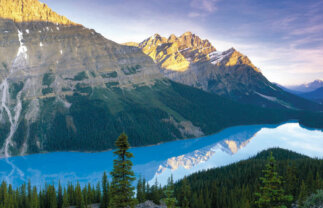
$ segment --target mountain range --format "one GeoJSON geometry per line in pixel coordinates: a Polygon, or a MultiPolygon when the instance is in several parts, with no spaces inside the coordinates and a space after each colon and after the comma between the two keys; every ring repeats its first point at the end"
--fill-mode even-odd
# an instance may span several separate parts
{"type": "Polygon", "coordinates": [[[277,84],[276,85],[281,88],[287,92],[291,93],[309,100],[316,102],[320,104],[323,104],[323,81],[321,80],[315,80],[315,81],[308,83],[299,85],[289,86],[284,86],[277,84]]]}
{"type": "Polygon", "coordinates": [[[323,80],[319,79],[313,81],[312,82],[306,83],[305,84],[295,85],[285,86],[287,89],[299,92],[300,93],[304,93],[313,91],[319,88],[323,87],[323,80]]]}
{"type": "Polygon", "coordinates": [[[225,51],[217,51],[215,47],[207,40],[203,40],[198,36],[189,32],[187,32],[178,37],[172,35],[166,38],[156,34],[139,43],[125,43],[125,45],[138,47],[146,54],[151,57],[158,66],[162,74],[172,80],[183,84],[192,86],[242,103],[271,108],[278,108],[300,110],[322,110],[322,107],[314,103],[288,93],[266,79],[259,69],[251,62],[249,58],[233,48],[225,51]]]}
{"type": "Polygon", "coordinates": [[[300,96],[307,99],[312,100],[321,104],[323,104],[323,87],[321,87],[313,91],[305,93],[299,94],[299,96],[300,96]]]}
{"type": "Polygon", "coordinates": [[[197,36],[187,32],[180,38],[173,36],[166,40],[155,36],[137,45],[138,47],[121,45],[107,39],[95,31],[73,22],[55,12],[37,0],[0,0],[0,134],[1,156],[21,155],[49,151],[99,151],[113,148],[115,139],[122,132],[127,132],[131,146],[149,145],[169,140],[197,137],[210,134],[230,126],[263,123],[276,123],[298,118],[302,124],[314,127],[323,127],[322,115],[318,113],[302,111],[307,110],[317,111],[321,109],[320,105],[289,94],[270,83],[252,63],[249,59],[233,49],[220,53],[207,41],[200,40],[197,36]],[[184,50],[179,53],[175,50],[184,50]]]}

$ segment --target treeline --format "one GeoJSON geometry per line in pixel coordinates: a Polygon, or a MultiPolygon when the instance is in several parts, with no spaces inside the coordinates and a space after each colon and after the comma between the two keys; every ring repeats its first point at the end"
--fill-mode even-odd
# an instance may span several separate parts
{"type": "Polygon", "coordinates": [[[95,186],[90,184],[90,183],[82,188],[78,182],[75,186],[70,182],[64,189],[59,182],[57,189],[55,186],[47,184],[44,189],[38,191],[37,187],[32,187],[29,181],[27,185],[25,184],[21,185],[18,189],[13,189],[11,185],[6,184],[6,182],[2,182],[0,189],[0,208],[64,208],[72,206],[75,206],[80,208],[84,208],[91,204],[101,204],[101,207],[107,208],[110,202],[111,191],[109,181],[106,173],[104,173],[102,179],[102,183],[98,182],[95,186]]]}
{"type": "MultiPolygon", "coordinates": [[[[0,189],[0,208],[66,208],[71,206],[75,206],[78,208],[85,208],[92,204],[100,204],[100,208],[105,208],[110,207],[111,202],[112,190],[106,173],[104,173],[102,180],[95,185],[89,184],[83,187],[82,188],[78,182],[75,186],[70,182],[64,189],[59,182],[58,187],[48,184],[42,190],[38,190],[36,187],[32,187],[30,183],[21,185],[18,189],[13,189],[11,185],[6,184],[6,182],[2,182],[0,189]]],[[[137,195],[134,199],[134,204],[145,202],[146,200],[150,200],[160,205],[162,199],[172,198],[173,196],[174,185],[172,180],[169,181],[169,186],[162,187],[157,183],[151,186],[143,179],[139,179],[137,186],[137,195]],[[166,195],[170,192],[169,196],[166,195]]]]}
{"type": "Polygon", "coordinates": [[[0,187],[0,208],[63,208],[70,207],[85,208],[92,204],[99,204],[100,208],[135,206],[135,204],[150,200],[157,204],[164,203],[169,207],[198,208],[236,208],[261,207],[258,202],[269,193],[264,193],[263,187],[272,186],[272,181],[276,181],[276,185],[271,194],[276,192],[275,187],[281,196],[291,199],[284,202],[287,208],[296,205],[307,207],[314,201],[323,200],[322,191],[306,200],[310,195],[323,187],[323,160],[314,159],[285,150],[279,149],[271,149],[260,153],[253,158],[224,167],[196,173],[175,183],[170,179],[167,185],[163,187],[156,181],[154,185],[149,185],[145,179],[140,178],[137,183],[137,193],[135,197],[131,183],[134,179],[131,169],[132,164],[129,159],[133,156],[123,149],[128,150],[128,145],[124,149],[124,144],[128,144],[124,135],[119,138],[119,150],[115,151],[120,161],[115,163],[113,172],[111,173],[112,179],[110,184],[107,174],[103,173],[102,182],[81,187],[79,183],[75,184],[69,184],[64,188],[59,183],[57,187],[48,184],[41,190],[31,186],[30,182],[14,189],[3,181],[0,187]],[[268,157],[272,156],[270,160],[273,166],[269,166],[268,157]],[[122,176],[128,171],[128,177],[122,176]],[[125,163],[128,168],[122,168],[125,163]]]}

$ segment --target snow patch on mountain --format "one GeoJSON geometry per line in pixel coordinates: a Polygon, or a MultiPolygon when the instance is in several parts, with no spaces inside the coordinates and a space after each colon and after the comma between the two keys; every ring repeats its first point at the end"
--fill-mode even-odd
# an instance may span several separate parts
{"type": "Polygon", "coordinates": [[[233,48],[226,51],[221,52],[219,51],[215,51],[209,54],[208,55],[210,59],[210,62],[215,65],[219,63],[224,59],[229,56],[234,52],[233,48]]]}

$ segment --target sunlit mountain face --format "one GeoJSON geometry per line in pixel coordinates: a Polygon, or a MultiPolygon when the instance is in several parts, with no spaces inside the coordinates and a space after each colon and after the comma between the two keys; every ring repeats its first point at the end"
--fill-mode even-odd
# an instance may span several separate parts
{"type": "MultiPolygon", "coordinates": [[[[156,180],[162,184],[167,183],[167,180],[172,174],[175,180],[181,179],[186,175],[207,169],[224,166],[253,156],[263,150],[273,147],[279,147],[287,149],[313,157],[322,158],[323,139],[323,133],[319,130],[310,130],[300,127],[298,123],[286,123],[279,125],[266,125],[244,126],[230,128],[211,136],[193,139],[170,142],[158,145],[145,147],[132,148],[131,151],[135,156],[133,159],[134,166],[133,168],[138,178],[142,177],[149,181],[150,184],[154,184],[156,180]]],[[[47,182],[52,183],[56,183],[60,180],[62,184],[67,184],[68,181],[79,181],[83,186],[89,182],[95,183],[101,179],[103,171],[110,171],[112,168],[112,160],[106,158],[113,158],[112,151],[98,153],[86,153],[68,152],[39,154],[22,157],[15,157],[0,160],[0,179],[10,182],[15,186],[27,181],[30,179],[33,184],[41,186],[47,182]],[[8,161],[15,166],[8,165],[8,161]]]]}

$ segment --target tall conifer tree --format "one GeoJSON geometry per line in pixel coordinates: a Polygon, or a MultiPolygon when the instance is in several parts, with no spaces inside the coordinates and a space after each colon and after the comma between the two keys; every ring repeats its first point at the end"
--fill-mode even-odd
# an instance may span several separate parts
{"type": "Polygon", "coordinates": [[[135,180],[134,172],[132,170],[132,163],[130,159],[133,157],[133,154],[128,151],[130,147],[126,133],[122,133],[118,138],[115,144],[117,148],[114,152],[116,159],[114,159],[113,170],[111,173],[112,178],[111,189],[111,199],[110,204],[112,208],[116,208],[133,207],[135,202],[133,196],[134,198],[134,188],[131,183],[135,180]]]}
{"type": "Polygon", "coordinates": [[[102,190],[103,194],[102,192],[101,208],[107,208],[109,205],[109,199],[110,201],[109,193],[110,189],[109,191],[109,184],[106,172],[104,172],[102,179],[102,190]]]}
{"type": "Polygon", "coordinates": [[[282,177],[278,175],[277,171],[276,170],[276,161],[272,154],[272,152],[269,158],[268,159],[268,163],[266,164],[266,168],[264,171],[263,169],[264,177],[259,178],[262,182],[262,187],[260,187],[260,193],[256,193],[257,198],[259,199],[255,202],[258,208],[287,208],[286,204],[288,204],[288,202],[292,201],[293,197],[285,195],[283,188],[282,179],[282,177]]]}

